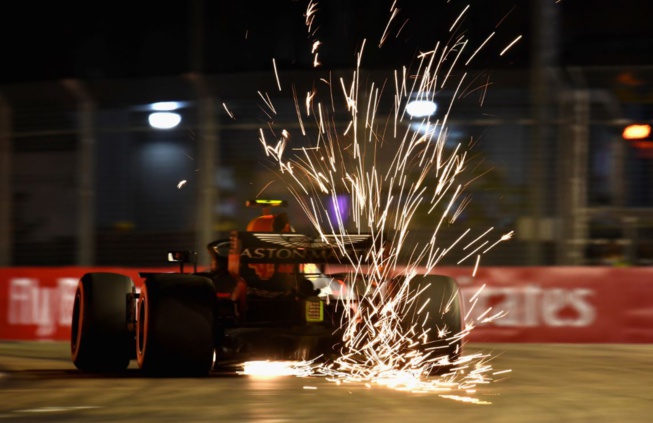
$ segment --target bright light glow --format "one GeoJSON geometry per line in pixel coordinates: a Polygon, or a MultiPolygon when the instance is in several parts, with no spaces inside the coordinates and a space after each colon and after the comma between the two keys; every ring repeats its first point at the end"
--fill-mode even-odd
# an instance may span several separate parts
{"type": "Polygon", "coordinates": [[[170,112],[156,112],[150,114],[148,118],[149,124],[153,127],[159,129],[170,129],[176,127],[181,121],[181,117],[179,114],[170,112]]]}
{"type": "Polygon", "coordinates": [[[651,132],[651,126],[647,124],[633,124],[624,128],[622,135],[624,140],[641,140],[646,138],[650,136],[651,132]]]}
{"type": "Polygon", "coordinates": [[[181,105],[177,102],[172,101],[169,101],[165,102],[161,102],[153,103],[151,106],[151,110],[158,111],[172,111],[177,110],[180,106],[181,105]]]}
{"type": "MultiPolygon", "coordinates": [[[[435,392],[448,399],[478,404],[489,404],[476,397],[477,387],[494,381],[489,354],[480,353],[464,355],[461,349],[467,336],[475,326],[506,316],[502,310],[474,310],[477,304],[484,304],[478,297],[469,305],[464,319],[456,315],[462,307],[460,290],[446,295],[431,292],[429,283],[422,287],[420,274],[435,271],[444,255],[461,242],[469,257],[476,256],[476,269],[480,264],[480,256],[499,243],[510,239],[512,232],[497,237],[488,230],[469,241],[465,236],[474,231],[462,228],[457,239],[438,246],[440,226],[453,224],[469,201],[463,192],[469,181],[458,181],[467,165],[467,148],[474,143],[450,141],[451,148],[444,149],[452,132],[447,123],[453,100],[479,88],[483,99],[489,82],[464,82],[466,73],[451,72],[469,41],[461,34],[445,46],[436,45],[433,50],[420,53],[416,74],[403,69],[394,72],[394,121],[376,116],[385,85],[381,80],[362,85],[359,73],[365,42],[357,53],[357,66],[350,77],[345,75],[324,85],[315,83],[305,97],[293,92],[298,121],[304,135],[303,118],[315,114],[315,138],[300,148],[287,148],[293,153],[285,154],[289,139],[270,123],[259,128],[259,139],[267,156],[278,164],[277,172],[285,176],[285,182],[320,238],[343,256],[342,264],[349,268],[345,278],[318,284],[320,277],[311,279],[325,301],[338,300],[343,312],[341,321],[342,339],[337,357],[324,363],[294,368],[310,376],[323,376],[338,384],[356,383],[371,389],[387,388],[416,393],[435,392]],[[439,206],[440,217],[435,216],[431,236],[416,240],[408,235],[412,218],[431,214],[439,206]],[[352,233],[370,232],[375,244],[364,256],[352,249],[352,233]],[[452,88],[451,102],[444,106],[441,119],[427,119],[437,111],[433,91],[452,88]],[[376,142],[397,146],[391,160],[377,161],[376,142]],[[342,93],[344,100],[339,106],[350,114],[348,121],[335,120],[336,102],[342,93]],[[410,123],[422,123],[420,132],[404,124],[404,110],[412,117],[424,118],[410,123]],[[340,209],[339,196],[347,192],[347,223],[340,209]],[[301,98],[306,98],[306,113],[302,112],[301,98]],[[409,257],[409,263],[400,264],[399,257],[409,257]],[[460,322],[462,329],[453,328],[453,321],[460,322]],[[343,150],[351,160],[343,160],[343,150]]],[[[245,363],[245,374],[272,376],[292,374],[286,366],[277,362],[245,363]]],[[[270,113],[276,113],[271,98],[258,92],[270,113]]]]}
{"type": "Polygon", "coordinates": [[[413,117],[425,117],[433,115],[437,109],[436,103],[432,101],[424,100],[416,100],[410,102],[406,105],[406,109],[407,113],[413,117]]]}
{"type": "Polygon", "coordinates": [[[305,377],[310,375],[313,371],[312,366],[312,362],[300,361],[250,361],[243,363],[243,372],[238,372],[239,374],[248,375],[256,377],[275,378],[273,377],[292,376],[305,377]]]}

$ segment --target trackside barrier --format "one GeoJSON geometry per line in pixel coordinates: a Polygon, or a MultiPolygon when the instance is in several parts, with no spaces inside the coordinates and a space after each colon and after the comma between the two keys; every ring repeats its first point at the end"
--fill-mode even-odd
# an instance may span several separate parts
{"type": "Polygon", "coordinates": [[[167,272],[178,270],[178,268],[139,269],[129,268],[42,267],[13,267],[9,268],[0,268],[0,340],[68,340],[70,336],[71,318],[77,284],[80,277],[87,272],[110,272],[123,274],[131,277],[138,289],[142,281],[138,272],[158,271],[167,272]]]}
{"type": "MultiPolygon", "coordinates": [[[[653,343],[653,268],[557,267],[497,267],[479,268],[473,278],[471,268],[438,268],[437,273],[453,276],[457,279],[462,290],[465,307],[466,322],[475,326],[467,339],[472,342],[627,343],[653,343]],[[486,318],[505,313],[503,317],[488,322],[486,318]]],[[[114,272],[130,276],[138,288],[142,281],[137,272],[172,272],[173,268],[140,269],[126,268],[41,267],[0,268],[0,340],[69,340],[71,313],[78,279],[86,272],[114,272]]]]}
{"type": "Polygon", "coordinates": [[[475,323],[476,328],[470,333],[470,340],[478,342],[539,342],[562,343],[653,343],[653,268],[567,267],[516,267],[512,268],[479,268],[473,279],[469,269],[438,269],[439,273],[447,274],[456,278],[462,290],[468,316],[466,321],[475,323]],[[490,323],[483,323],[484,318],[503,311],[506,315],[490,323]]]}

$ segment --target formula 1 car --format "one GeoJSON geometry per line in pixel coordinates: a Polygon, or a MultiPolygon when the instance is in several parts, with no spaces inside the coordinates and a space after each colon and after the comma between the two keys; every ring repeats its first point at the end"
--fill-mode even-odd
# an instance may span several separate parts
{"type": "MultiPolygon", "coordinates": [[[[363,258],[375,242],[370,234],[346,235],[345,250],[334,248],[336,234],[316,239],[294,232],[285,213],[271,214],[270,207],[287,206],[284,200],[259,200],[247,201],[247,206],[263,208],[263,213],[250,222],[246,231],[233,231],[228,239],[211,242],[208,246],[211,258],[210,271],[197,272],[197,253],[190,251],[169,251],[167,261],[179,263],[180,273],[139,273],[144,280],[139,293],[130,277],[113,273],[87,273],[81,277],[76,292],[72,316],[71,347],[72,361],[79,370],[91,372],[113,372],[125,370],[135,358],[139,368],[147,375],[202,376],[223,365],[257,359],[311,359],[319,356],[326,360],[338,355],[342,339],[342,321],[345,310],[357,301],[356,279],[352,273],[325,274],[320,271],[328,263],[346,263],[344,254],[357,254],[363,258]],[[184,273],[184,263],[193,263],[193,272],[184,273]]],[[[456,282],[447,276],[421,275],[410,281],[423,287],[419,291],[422,300],[414,304],[428,304],[426,323],[435,333],[443,328],[454,334],[462,330],[462,311],[460,295],[456,282]]],[[[461,339],[439,339],[428,347],[441,349],[452,362],[461,352],[461,339]]]]}

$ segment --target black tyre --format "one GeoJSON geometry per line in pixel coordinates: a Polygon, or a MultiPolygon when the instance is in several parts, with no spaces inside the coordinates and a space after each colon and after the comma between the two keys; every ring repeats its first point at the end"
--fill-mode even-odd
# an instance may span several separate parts
{"type": "Polygon", "coordinates": [[[129,329],[130,317],[133,316],[134,285],[130,277],[112,273],[87,273],[79,281],[75,296],[71,326],[71,349],[72,361],[77,368],[84,371],[101,372],[121,371],[127,368],[134,352],[134,334],[129,329]]]}
{"type": "Polygon", "coordinates": [[[215,289],[210,279],[206,277],[186,274],[157,274],[146,279],[141,289],[138,305],[138,315],[136,329],[136,354],[139,367],[148,375],[159,376],[206,376],[212,368],[214,347],[213,330],[213,311],[215,304],[215,289]]]}
{"type": "MultiPolygon", "coordinates": [[[[459,335],[463,329],[462,300],[459,288],[455,280],[451,277],[440,275],[418,275],[412,279],[410,288],[417,296],[416,300],[408,310],[404,319],[404,326],[408,327],[417,321],[420,326],[423,322],[423,330],[429,330],[427,342],[423,343],[420,347],[424,352],[428,351],[433,358],[446,358],[451,363],[458,359],[462,351],[462,341],[459,335]],[[416,313],[422,308],[420,315],[416,313]]],[[[448,366],[436,365],[433,369],[434,373],[446,370],[448,366]]]]}

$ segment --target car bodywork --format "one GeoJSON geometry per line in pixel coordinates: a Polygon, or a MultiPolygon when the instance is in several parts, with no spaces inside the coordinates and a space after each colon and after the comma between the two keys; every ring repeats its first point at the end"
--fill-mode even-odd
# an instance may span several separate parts
{"type": "MultiPolygon", "coordinates": [[[[211,256],[211,265],[208,271],[197,272],[197,253],[178,249],[168,252],[168,261],[180,264],[179,274],[141,273],[144,280],[139,293],[130,278],[115,274],[86,274],[80,280],[74,305],[71,350],[74,364],[84,371],[113,371],[125,368],[131,359],[136,358],[140,369],[151,374],[203,375],[216,368],[256,359],[331,359],[340,352],[344,319],[361,296],[360,278],[351,273],[323,274],[324,265],[330,264],[365,263],[373,249],[379,251],[379,238],[368,234],[329,234],[316,238],[294,232],[285,213],[270,214],[270,207],[286,205],[282,200],[253,200],[248,205],[262,208],[262,214],[251,221],[246,231],[233,231],[228,239],[217,240],[207,246],[211,256]],[[184,273],[184,265],[193,264],[193,272],[184,273]]],[[[460,326],[460,307],[450,312],[448,326],[460,326]]],[[[458,295],[454,282],[449,281],[453,294],[438,290],[435,295],[458,295]]],[[[460,353],[458,344],[450,355],[460,353]]]]}

